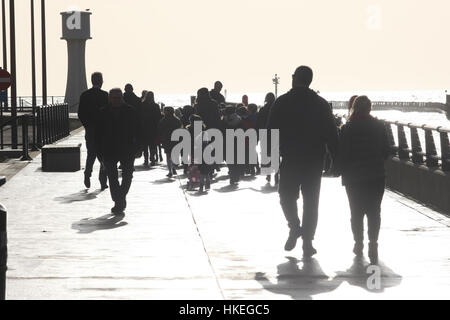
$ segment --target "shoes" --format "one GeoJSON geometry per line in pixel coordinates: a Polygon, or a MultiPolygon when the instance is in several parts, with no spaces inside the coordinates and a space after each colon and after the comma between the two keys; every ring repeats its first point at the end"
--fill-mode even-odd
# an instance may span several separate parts
{"type": "Polygon", "coordinates": [[[271,175],[267,175],[266,178],[266,180],[269,184],[271,181],[271,175]]]}
{"type": "Polygon", "coordinates": [[[146,160],[143,164],[143,166],[147,166],[145,167],[149,166],[149,162],[147,161],[146,160]]]}
{"type": "Polygon", "coordinates": [[[375,243],[370,242],[369,245],[369,249],[368,253],[370,262],[372,265],[377,265],[378,263],[378,243],[375,242],[375,243]]]}
{"type": "Polygon", "coordinates": [[[157,165],[156,164],[156,161],[151,161],[150,165],[153,166],[157,165]]]}
{"type": "Polygon", "coordinates": [[[172,169],[172,173],[173,175],[177,175],[177,173],[176,169],[172,169]]]}
{"type": "Polygon", "coordinates": [[[354,249],[353,247],[353,252],[356,256],[357,257],[361,257],[363,256],[363,252],[364,246],[363,242],[355,242],[354,249]]]}
{"type": "Polygon", "coordinates": [[[117,204],[116,202],[116,204],[111,210],[111,212],[115,215],[123,215],[124,213],[125,208],[122,208],[122,206],[117,204]]]}
{"type": "Polygon", "coordinates": [[[210,190],[211,186],[210,187],[210,182],[209,178],[206,182],[205,187],[206,190],[210,190]]]}
{"type": "Polygon", "coordinates": [[[302,234],[302,230],[300,229],[296,229],[298,230],[292,230],[290,231],[289,236],[284,247],[285,251],[292,251],[296,246],[298,238],[300,238],[302,234]]]}
{"type": "Polygon", "coordinates": [[[86,176],[85,176],[84,180],[84,184],[87,189],[89,189],[91,186],[90,177],[86,176]]]}
{"type": "Polygon", "coordinates": [[[303,257],[308,258],[310,258],[316,254],[317,254],[317,250],[312,246],[312,241],[305,241],[304,239],[303,246],[303,257]]]}
{"type": "Polygon", "coordinates": [[[109,188],[107,184],[101,186],[101,191],[103,191],[109,188]]]}
{"type": "Polygon", "coordinates": [[[170,173],[166,175],[168,178],[172,178],[174,176],[172,175],[174,174],[170,173]]]}

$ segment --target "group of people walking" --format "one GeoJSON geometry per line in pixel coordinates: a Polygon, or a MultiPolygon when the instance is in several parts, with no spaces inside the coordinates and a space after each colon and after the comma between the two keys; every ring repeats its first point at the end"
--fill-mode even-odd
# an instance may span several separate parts
{"type": "MultiPolygon", "coordinates": [[[[144,91],[141,98],[137,97],[130,84],[126,85],[124,95],[120,89],[113,89],[108,93],[101,90],[103,82],[101,73],[93,73],[92,78],[93,88],[83,93],[80,99],[79,117],[86,130],[86,143],[88,151],[85,172],[85,185],[89,189],[93,164],[97,158],[101,165],[99,177],[102,190],[108,188],[107,179],[115,206],[111,209],[114,214],[123,214],[126,207],[126,197],[132,182],[135,160],[140,153],[144,152],[144,165],[155,165],[158,161],[158,146],[162,146],[166,154],[168,177],[172,178],[177,172],[171,157],[172,150],[178,142],[171,140],[172,134],[176,129],[184,128],[193,133],[195,122],[201,122],[202,128],[223,130],[279,129],[281,166],[274,179],[278,186],[281,206],[290,230],[284,249],[290,251],[294,249],[299,238],[303,237],[303,253],[306,258],[318,253],[312,245],[318,221],[318,211],[321,183],[326,153],[330,156],[332,165],[330,170],[334,176],[342,176],[342,182],[347,191],[351,212],[351,222],[355,243],[353,251],[358,256],[362,256],[364,247],[364,215],[368,217],[369,257],[372,263],[377,263],[381,204],[384,192],[384,160],[389,156],[389,146],[385,126],[370,115],[371,102],[366,96],[352,97],[348,121],[344,126],[338,126],[328,102],[309,88],[313,78],[313,72],[309,67],[301,66],[293,74],[291,90],[277,99],[272,93],[267,94],[264,105],[259,111],[257,105],[248,103],[248,97],[244,97],[241,105],[227,105],[221,91],[223,86],[218,80],[211,91],[206,88],[199,89],[194,105],[175,110],[172,106],[161,109],[155,101],[153,92],[144,91]],[[301,191],[303,200],[303,218],[299,219],[297,203],[301,191]],[[122,171],[122,183],[118,178],[118,163],[122,171]]],[[[261,169],[259,164],[240,164],[236,161],[227,165],[231,185],[236,186],[244,174],[257,175],[261,169]]],[[[220,171],[220,164],[199,163],[200,190],[209,189],[215,170],[220,171]]],[[[209,144],[205,129],[199,137],[192,136],[192,140],[200,138],[202,149],[209,144]]],[[[189,165],[185,164],[184,173],[189,172],[189,165]]],[[[246,160],[250,150],[246,149],[246,160]]],[[[194,160],[192,150],[190,161],[194,160]]]]}

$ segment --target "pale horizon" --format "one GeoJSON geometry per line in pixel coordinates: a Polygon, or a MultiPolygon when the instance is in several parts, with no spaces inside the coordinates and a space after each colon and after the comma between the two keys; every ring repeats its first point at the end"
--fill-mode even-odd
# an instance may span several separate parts
{"type": "MultiPolygon", "coordinates": [[[[312,88],[323,92],[444,90],[450,87],[450,47],[446,31],[450,29],[450,3],[442,0],[433,1],[433,5],[418,1],[376,1],[356,0],[330,1],[322,0],[313,2],[301,1],[228,0],[226,3],[218,0],[168,1],[131,0],[127,2],[116,0],[60,0],[46,2],[47,12],[48,95],[64,95],[67,75],[67,60],[66,43],[61,38],[61,11],[90,8],[92,40],[88,41],[86,49],[88,85],[90,74],[95,71],[103,72],[105,80],[104,88],[122,87],[130,81],[138,92],[147,89],[159,94],[195,94],[199,87],[212,88],[214,81],[221,80],[228,93],[262,93],[275,90],[271,80],[276,73],[281,77],[280,94],[290,89],[290,76],[298,65],[308,65],[314,69],[315,77],[312,88]]],[[[31,73],[29,1],[16,2],[16,27],[18,95],[31,95],[31,73]]],[[[38,94],[41,95],[40,26],[40,1],[35,3],[37,51],[38,94]]]]}

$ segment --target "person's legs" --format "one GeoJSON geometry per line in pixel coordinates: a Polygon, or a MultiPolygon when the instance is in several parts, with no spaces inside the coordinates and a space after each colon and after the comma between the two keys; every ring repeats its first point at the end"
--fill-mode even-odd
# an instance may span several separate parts
{"type": "Polygon", "coordinates": [[[312,241],[314,238],[317,226],[318,220],[318,211],[320,195],[321,183],[321,171],[316,171],[318,172],[314,172],[302,181],[301,188],[302,195],[303,199],[303,239],[307,241],[312,241]]]}
{"type": "Polygon", "coordinates": [[[298,239],[302,233],[301,223],[298,214],[297,202],[299,195],[300,182],[298,178],[298,173],[294,167],[289,166],[285,163],[281,165],[280,176],[280,183],[279,188],[280,202],[283,212],[288,223],[288,226],[290,230],[288,239],[285,245],[285,250],[290,251],[294,249],[298,239]]]}
{"type": "Polygon", "coordinates": [[[170,153],[168,152],[166,152],[167,165],[169,173],[167,176],[170,177],[174,176],[173,175],[173,164],[170,153]]]}
{"type": "Polygon", "coordinates": [[[94,138],[92,137],[87,133],[86,134],[85,138],[86,142],[87,154],[85,169],[84,174],[85,177],[84,182],[86,187],[90,189],[90,179],[92,175],[93,168],[97,155],[96,151],[94,138]]]}
{"type": "Polygon", "coordinates": [[[376,243],[378,240],[381,223],[381,205],[385,190],[385,185],[384,181],[375,181],[369,186],[370,194],[368,196],[369,200],[367,206],[366,212],[368,221],[368,233],[369,241],[376,243]]]}
{"type": "Polygon", "coordinates": [[[157,147],[156,143],[152,142],[151,143],[149,147],[150,151],[150,159],[151,165],[155,165],[158,161],[157,147]]]}
{"type": "Polygon", "coordinates": [[[144,165],[148,165],[149,161],[149,146],[150,145],[146,144],[145,143],[143,152],[144,158],[144,165]]]}
{"type": "Polygon", "coordinates": [[[303,200],[303,222],[302,226],[303,248],[303,255],[306,257],[310,257],[317,253],[316,249],[313,247],[312,242],[314,238],[318,221],[318,211],[320,195],[322,171],[310,167],[310,171],[306,174],[302,179],[302,183],[301,188],[303,200]]]}
{"type": "Polygon", "coordinates": [[[385,182],[386,181],[382,180],[371,182],[368,188],[366,213],[367,213],[368,226],[369,248],[369,256],[371,263],[376,264],[378,263],[378,242],[379,234],[381,223],[381,205],[385,190],[385,182]]]}
{"type": "Polygon", "coordinates": [[[126,208],[126,197],[130,189],[133,177],[134,165],[134,158],[129,158],[131,159],[125,159],[120,161],[122,166],[122,180],[120,188],[120,200],[121,208],[124,209],[126,208]]]}
{"type": "Polygon", "coordinates": [[[107,175],[109,180],[110,186],[110,191],[112,200],[115,202],[115,207],[112,209],[117,209],[118,202],[120,201],[120,195],[121,193],[120,186],[118,178],[118,172],[117,165],[118,161],[114,160],[104,160],[104,163],[107,175]]]}
{"type": "Polygon", "coordinates": [[[353,252],[358,256],[361,256],[364,246],[364,215],[365,215],[363,206],[364,188],[362,184],[358,184],[356,185],[347,185],[346,188],[351,214],[351,226],[354,240],[355,244],[353,252]]]}
{"type": "Polygon", "coordinates": [[[101,185],[101,189],[104,190],[108,188],[107,179],[107,174],[105,166],[103,161],[100,156],[97,156],[98,160],[100,164],[99,179],[101,185]]]}

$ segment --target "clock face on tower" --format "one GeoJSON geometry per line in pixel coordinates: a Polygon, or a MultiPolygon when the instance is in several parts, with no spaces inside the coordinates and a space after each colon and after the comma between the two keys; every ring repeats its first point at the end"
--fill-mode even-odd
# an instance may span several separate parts
{"type": "Polygon", "coordinates": [[[75,11],[70,11],[68,12],[62,12],[62,39],[71,40],[91,39],[90,34],[90,20],[91,12],[75,11]]]}

